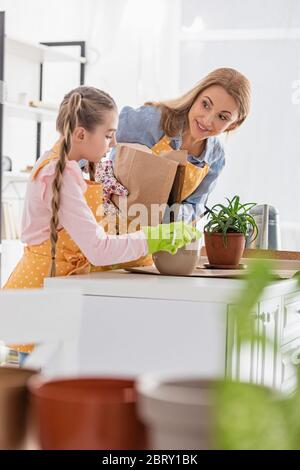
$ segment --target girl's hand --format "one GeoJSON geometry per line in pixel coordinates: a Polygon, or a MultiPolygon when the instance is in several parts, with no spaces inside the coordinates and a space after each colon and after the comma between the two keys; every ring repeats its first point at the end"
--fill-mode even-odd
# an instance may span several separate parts
{"type": "Polygon", "coordinates": [[[175,254],[178,249],[200,238],[202,234],[194,226],[186,224],[182,222],[175,222],[168,224],[162,224],[154,227],[148,226],[142,228],[146,236],[148,244],[148,253],[152,254],[158,251],[166,251],[175,254]]]}

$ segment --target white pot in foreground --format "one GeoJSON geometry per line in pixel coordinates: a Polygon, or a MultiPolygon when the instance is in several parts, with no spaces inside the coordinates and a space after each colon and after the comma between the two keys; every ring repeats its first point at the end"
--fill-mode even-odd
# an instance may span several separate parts
{"type": "Polygon", "coordinates": [[[151,449],[176,449],[181,450],[196,449],[213,449],[213,419],[214,399],[216,384],[215,380],[206,380],[190,375],[170,376],[154,374],[146,374],[139,377],[137,381],[138,399],[138,412],[142,421],[147,425],[148,429],[151,449]]]}

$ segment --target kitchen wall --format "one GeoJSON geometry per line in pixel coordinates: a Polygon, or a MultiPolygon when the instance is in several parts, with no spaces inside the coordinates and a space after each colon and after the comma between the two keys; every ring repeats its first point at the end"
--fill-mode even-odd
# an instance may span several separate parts
{"type": "MultiPolygon", "coordinates": [[[[181,48],[181,64],[180,87],[183,92],[208,72],[220,66],[227,66],[236,68],[246,75],[251,81],[253,89],[253,103],[251,115],[244,125],[237,131],[229,136],[227,143],[227,164],[210,199],[210,204],[221,201],[227,196],[238,194],[245,200],[271,204],[278,208],[281,219],[283,247],[300,250],[300,213],[299,194],[300,170],[299,159],[300,137],[300,99],[296,100],[295,82],[300,79],[300,40],[262,40],[247,41],[199,42],[182,43],[181,48]]],[[[204,29],[230,29],[284,28],[288,34],[289,28],[300,28],[300,2],[296,0],[253,0],[249,1],[229,0],[212,0],[208,2],[201,0],[185,0],[183,4],[183,25],[189,28],[198,15],[198,25],[202,25],[204,29]]]]}
{"type": "MultiPolygon", "coordinates": [[[[6,34],[29,42],[79,40],[86,36],[87,24],[90,14],[90,10],[83,7],[83,2],[76,0],[65,0],[61,2],[54,0],[50,2],[31,0],[14,0],[10,1],[0,0],[0,10],[6,12],[6,34]]],[[[13,169],[17,171],[34,162],[36,151],[36,123],[30,120],[11,117],[5,113],[5,121],[3,147],[3,152],[13,158],[13,169]]],[[[18,93],[23,92],[27,93],[28,99],[39,99],[39,64],[7,53],[5,60],[6,97],[8,101],[18,101],[18,93]]],[[[57,66],[45,66],[45,95],[47,100],[57,102],[66,90],[78,84],[79,68],[77,64],[61,64],[57,66]]],[[[49,124],[43,124],[42,143],[42,149],[48,148],[56,137],[54,120],[49,124]]]]}

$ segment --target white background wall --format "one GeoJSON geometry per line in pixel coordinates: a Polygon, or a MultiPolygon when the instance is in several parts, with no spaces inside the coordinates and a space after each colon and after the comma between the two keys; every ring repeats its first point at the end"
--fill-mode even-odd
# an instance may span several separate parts
{"type": "MultiPolygon", "coordinates": [[[[6,11],[6,30],[8,35],[35,42],[86,40],[87,46],[88,64],[86,68],[86,84],[101,88],[111,93],[120,107],[128,103],[136,105],[150,98],[155,99],[172,96],[178,93],[179,72],[178,33],[180,26],[181,0],[154,0],[150,2],[143,0],[48,0],[0,0],[0,11],[6,11]]],[[[17,171],[24,166],[24,161],[31,162],[35,154],[35,127],[32,122],[9,119],[5,134],[4,152],[13,156],[17,171]]],[[[9,99],[15,101],[19,91],[26,91],[31,98],[38,99],[38,65],[10,56],[6,63],[5,75],[9,99]]],[[[44,97],[49,101],[59,102],[65,93],[79,84],[79,66],[71,64],[45,64],[44,97]]],[[[44,126],[42,147],[47,149],[55,137],[54,123],[44,126]]]]}
{"type": "MultiPolygon", "coordinates": [[[[251,80],[253,91],[253,102],[251,116],[240,129],[229,136],[227,144],[227,164],[210,199],[210,204],[218,202],[228,196],[238,194],[245,200],[271,204],[278,208],[283,229],[282,240],[284,247],[300,250],[300,201],[299,194],[300,172],[299,154],[300,144],[300,105],[292,104],[293,82],[300,79],[300,40],[261,40],[257,41],[194,43],[183,44],[181,50],[181,75],[180,86],[182,90],[189,88],[193,83],[212,69],[222,66],[236,67],[251,80]]],[[[249,1],[229,0],[212,0],[208,2],[201,0],[185,0],[183,4],[183,25],[190,26],[196,16],[201,16],[205,29],[215,29],[238,28],[242,29],[273,28],[300,28],[300,2],[296,0],[253,0],[249,1]]]]}
{"type": "MultiPolygon", "coordinates": [[[[185,91],[209,71],[220,66],[231,66],[237,68],[248,76],[253,85],[253,106],[251,115],[242,128],[230,136],[227,144],[228,150],[227,165],[210,200],[210,204],[232,195],[239,193],[244,200],[272,204],[279,209],[282,225],[290,230],[284,236],[284,248],[300,249],[300,233],[294,232],[300,222],[298,187],[300,179],[299,150],[300,146],[300,105],[292,104],[292,83],[300,77],[300,40],[193,43],[179,43],[180,24],[189,27],[198,15],[207,29],[242,28],[300,28],[300,0],[209,0],[85,0],[0,0],[0,10],[6,10],[6,29],[8,34],[36,42],[41,41],[86,40],[88,57],[86,83],[106,90],[114,96],[120,107],[125,104],[138,105],[146,100],[171,97],[185,91]]],[[[35,153],[35,126],[31,121],[10,120],[5,133],[4,152],[13,156],[16,170],[33,162],[35,153]]],[[[63,94],[78,83],[78,67],[61,64],[46,68],[45,90],[47,100],[59,101],[63,94]]],[[[38,69],[32,64],[17,63],[15,58],[7,68],[6,76],[9,93],[13,100],[17,98],[16,92],[24,89],[33,95],[37,92],[38,69]]],[[[54,123],[50,123],[44,130],[42,148],[47,148],[55,138],[54,123]]]]}

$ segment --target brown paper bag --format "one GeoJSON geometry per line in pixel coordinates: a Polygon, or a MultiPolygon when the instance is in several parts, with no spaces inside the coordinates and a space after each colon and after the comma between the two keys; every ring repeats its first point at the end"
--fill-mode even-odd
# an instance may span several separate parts
{"type": "MultiPolygon", "coordinates": [[[[141,218],[143,225],[154,225],[161,223],[164,211],[163,208],[158,215],[153,205],[162,206],[167,204],[175,178],[177,170],[179,164],[178,160],[179,156],[177,151],[168,152],[175,155],[161,156],[157,156],[153,155],[150,149],[144,146],[137,144],[119,144],[117,148],[114,170],[115,175],[122,185],[128,189],[129,193],[127,200],[127,216],[129,221],[138,216],[138,205],[142,205],[146,208],[147,216],[141,218]]],[[[123,217],[126,217],[122,210],[119,198],[113,196],[112,200],[119,208],[123,217]]]]}

